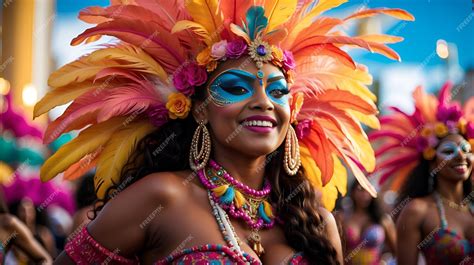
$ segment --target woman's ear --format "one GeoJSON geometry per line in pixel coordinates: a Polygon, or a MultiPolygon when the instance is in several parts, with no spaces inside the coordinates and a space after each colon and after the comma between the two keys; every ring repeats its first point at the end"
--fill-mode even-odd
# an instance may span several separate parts
{"type": "Polygon", "coordinates": [[[208,106],[208,101],[195,101],[192,107],[192,114],[196,122],[203,121],[201,120],[207,121],[208,115],[208,111],[207,104],[208,106]]]}

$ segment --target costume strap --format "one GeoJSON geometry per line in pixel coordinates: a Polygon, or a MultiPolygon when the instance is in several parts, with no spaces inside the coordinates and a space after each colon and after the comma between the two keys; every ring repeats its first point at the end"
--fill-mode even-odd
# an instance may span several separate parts
{"type": "Polygon", "coordinates": [[[67,254],[75,263],[79,265],[102,264],[108,263],[112,264],[123,265],[139,264],[138,260],[135,256],[135,259],[130,259],[123,257],[119,255],[120,251],[119,249],[115,249],[113,252],[104,247],[91,236],[85,226],[75,237],[66,244],[65,249],[67,254]]]}

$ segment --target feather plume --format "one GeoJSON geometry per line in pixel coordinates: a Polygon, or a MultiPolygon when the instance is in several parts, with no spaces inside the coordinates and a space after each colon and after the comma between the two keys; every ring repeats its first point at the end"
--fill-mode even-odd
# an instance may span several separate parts
{"type": "Polygon", "coordinates": [[[136,147],[136,143],[155,129],[146,119],[135,119],[137,120],[122,127],[112,135],[109,141],[108,141],[100,155],[99,161],[94,181],[96,193],[99,198],[104,198],[106,190],[113,184],[119,182],[121,170],[136,147]]]}
{"type": "Polygon", "coordinates": [[[210,35],[214,41],[218,41],[219,34],[222,29],[223,21],[223,17],[222,12],[219,7],[219,3],[218,0],[186,0],[185,5],[188,12],[195,22],[202,25],[207,31],[210,35]]]}
{"type": "Polygon", "coordinates": [[[268,25],[266,29],[267,32],[270,32],[279,26],[283,24],[292,16],[296,9],[297,0],[267,0],[265,3],[265,15],[268,19],[268,25]]]}
{"type": "Polygon", "coordinates": [[[380,14],[383,14],[391,16],[401,20],[411,21],[415,20],[414,16],[407,12],[407,11],[400,9],[381,8],[378,8],[374,9],[369,9],[360,11],[349,16],[344,19],[346,21],[352,19],[357,19],[369,17],[380,14]]]}
{"type": "Polygon", "coordinates": [[[79,161],[71,165],[64,173],[63,179],[67,180],[71,180],[70,181],[78,179],[83,176],[97,165],[98,159],[103,148],[99,147],[96,151],[85,156],[79,161]]]}
{"type": "Polygon", "coordinates": [[[91,63],[95,63],[103,61],[114,60],[121,62],[120,67],[124,68],[125,67],[135,69],[138,71],[151,74],[157,76],[163,82],[167,82],[167,74],[161,65],[160,65],[150,56],[146,53],[140,48],[134,46],[128,45],[121,45],[119,46],[103,49],[98,50],[92,53],[88,58],[91,63]]]}
{"type": "Polygon", "coordinates": [[[141,48],[154,58],[168,73],[172,73],[177,68],[185,61],[186,55],[184,50],[178,38],[162,27],[155,23],[146,23],[138,20],[116,19],[114,20],[100,24],[93,28],[88,29],[72,40],[71,45],[78,45],[84,41],[89,37],[97,35],[106,35],[113,36],[120,39],[125,42],[141,48]]]}
{"type": "Polygon", "coordinates": [[[127,118],[122,117],[109,120],[103,123],[92,126],[86,129],[79,134],[78,137],[63,146],[45,162],[41,169],[40,175],[43,182],[51,179],[68,168],[86,155],[96,151],[100,146],[105,144],[116,130],[123,126],[123,122],[127,118]]]}

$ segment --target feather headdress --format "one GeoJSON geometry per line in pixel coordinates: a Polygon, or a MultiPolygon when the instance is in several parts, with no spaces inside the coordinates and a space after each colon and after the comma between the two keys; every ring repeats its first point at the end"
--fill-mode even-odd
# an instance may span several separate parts
{"type": "Polygon", "coordinates": [[[375,152],[377,160],[377,166],[375,171],[380,177],[378,183],[388,189],[399,190],[413,169],[424,159],[429,160],[433,159],[436,153],[435,149],[440,140],[447,135],[455,133],[463,135],[473,147],[474,145],[474,103],[474,97],[467,101],[463,110],[458,102],[451,101],[451,92],[452,84],[448,82],[441,88],[438,99],[433,95],[425,93],[422,87],[417,87],[413,93],[415,108],[413,114],[408,114],[395,107],[390,107],[392,113],[380,117],[381,130],[372,132],[369,137],[376,147],[375,152]]]}
{"type": "Polygon", "coordinates": [[[375,158],[367,137],[361,127],[361,123],[377,129],[375,97],[367,88],[372,79],[365,67],[356,63],[341,47],[356,46],[398,60],[398,55],[384,44],[402,40],[393,36],[380,35],[348,36],[334,29],[347,21],[382,14],[405,20],[414,20],[411,15],[400,9],[383,9],[363,10],[343,19],[324,17],[320,14],[347,1],[344,0],[299,1],[295,0],[231,0],[227,1],[209,0],[131,0],[123,1],[117,0],[109,8],[91,7],[82,11],[79,16],[84,21],[96,25],[73,39],[72,45],[92,42],[104,35],[114,36],[122,42],[96,51],[64,66],[51,75],[48,83],[53,89],[36,105],[34,115],[38,116],[59,105],[73,101],[64,114],[50,125],[44,140],[48,143],[65,132],[86,127],[77,138],[62,148],[45,163],[41,173],[42,179],[47,180],[93,156],[91,166],[97,166],[95,182],[98,197],[103,198],[108,187],[119,180],[120,171],[139,140],[171,118],[185,118],[189,111],[194,88],[206,82],[208,74],[222,61],[250,55],[258,67],[265,63],[272,63],[280,67],[291,85],[293,120],[300,138],[302,164],[315,188],[323,189],[323,198],[328,208],[332,208],[337,192],[345,193],[347,175],[342,163],[346,164],[364,188],[375,196],[375,191],[362,172],[374,170],[375,158]]]}

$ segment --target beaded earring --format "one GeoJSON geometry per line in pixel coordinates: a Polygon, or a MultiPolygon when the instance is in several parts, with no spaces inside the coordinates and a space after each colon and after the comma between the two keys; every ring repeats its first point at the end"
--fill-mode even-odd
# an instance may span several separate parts
{"type": "Polygon", "coordinates": [[[287,132],[285,143],[285,150],[283,163],[286,173],[291,176],[296,175],[301,165],[300,152],[298,140],[296,133],[292,126],[290,125],[287,132]]]}
{"type": "Polygon", "coordinates": [[[189,160],[190,167],[195,171],[199,170],[205,167],[209,161],[211,150],[211,141],[209,132],[203,120],[201,120],[193,135],[190,151],[189,160]]]}

